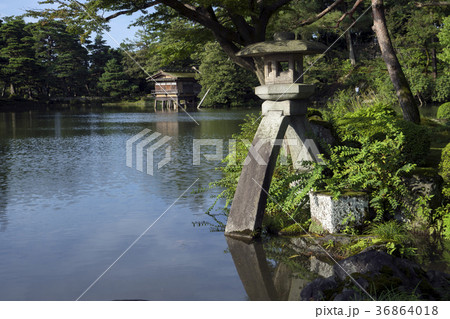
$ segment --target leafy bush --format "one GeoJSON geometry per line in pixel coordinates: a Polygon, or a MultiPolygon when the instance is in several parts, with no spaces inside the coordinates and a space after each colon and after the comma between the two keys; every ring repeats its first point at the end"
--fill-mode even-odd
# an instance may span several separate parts
{"type": "Polygon", "coordinates": [[[435,209],[431,208],[430,202],[433,196],[433,195],[429,196],[425,195],[426,196],[419,196],[416,200],[417,204],[417,215],[416,219],[421,219],[424,221],[427,231],[428,232],[433,235],[439,235],[443,233],[444,227],[443,220],[446,214],[444,205],[435,209]]]}
{"type": "Polygon", "coordinates": [[[432,99],[434,101],[441,102],[448,101],[450,98],[450,71],[448,67],[443,73],[444,74],[440,74],[436,80],[434,96],[433,94],[432,99]]]}
{"type": "MultiPolygon", "coordinates": [[[[371,207],[375,210],[376,214],[375,220],[380,220],[391,217],[394,212],[403,206],[403,198],[407,193],[407,189],[403,182],[401,176],[414,168],[414,165],[403,160],[402,148],[405,138],[401,132],[396,132],[387,137],[383,140],[375,139],[368,137],[359,137],[357,145],[342,145],[331,148],[331,153],[329,157],[325,162],[331,176],[322,178],[325,189],[331,191],[337,198],[344,190],[364,191],[369,194],[371,207]]],[[[392,129],[392,123],[386,123],[386,130],[392,129]]]]}
{"type": "Polygon", "coordinates": [[[396,118],[396,113],[390,106],[377,103],[370,107],[366,108],[360,109],[352,113],[348,113],[344,116],[335,120],[336,131],[342,141],[350,141],[361,142],[362,139],[367,138],[371,141],[381,141],[387,138],[393,138],[401,133],[404,137],[400,146],[400,161],[420,164],[424,162],[430,148],[431,139],[428,128],[406,121],[396,118]]]}
{"type": "Polygon", "coordinates": [[[450,102],[449,102],[442,104],[438,109],[437,114],[437,118],[440,119],[445,119],[450,120],[450,102]]]}

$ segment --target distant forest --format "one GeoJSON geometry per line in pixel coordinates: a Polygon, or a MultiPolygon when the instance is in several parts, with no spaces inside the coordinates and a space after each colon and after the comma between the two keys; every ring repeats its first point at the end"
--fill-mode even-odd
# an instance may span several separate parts
{"type": "Polygon", "coordinates": [[[134,94],[141,95],[147,91],[144,72],[139,78],[132,78],[132,76],[123,65],[123,54],[121,50],[114,49],[105,44],[105,40],[99,35],[93,40],[87,39],[82,43],[79,35],[70,33],[66,25],[57,21],[41,21],[34,23],[25,23],[21,17],[9,17],[0,22],[0,85],[2,97],[16,97],[32,99],[45,99],[53,97],[100,96],[125,96],[134,94]]]}

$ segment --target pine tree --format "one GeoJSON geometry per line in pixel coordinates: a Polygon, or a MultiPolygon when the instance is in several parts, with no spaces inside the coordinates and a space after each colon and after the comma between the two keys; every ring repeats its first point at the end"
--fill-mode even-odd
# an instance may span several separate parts
{"type": "Polygon", "coordinates": [[[103,73],[104,73],[107,62],[113,58],[120,59],[121,55],[117,50],[111,48],[110,46],[106,45],[106,41],[102,37],[101,35],[97,35],[95,38],[93,43],[86,46],[89,51],[89,74],[90,72],[89,81],[89,87],[92,93],[99,95],[100,88],[98,87],[98,83],[103,73]]]}
{"type": "Polygon", "coordinates": [[[47,95],[52,95],[75,96],[87,93],[86,84],[88,77],[88,51],[81,43],[78,36],[70,34],[67,30],[66,25],[61,22],[55,21],[42,20],[32,25],[32,31],[34,35],[35,49],[38,60],[44,71],[41,75],[45,85],[47,95]]]}
{"type": "Polygon", "coordinates": [[[39,70],[33,47],[33,41],[32,36],[22,18],[13,18],[6,19],[6,22],[0,26],[0,40],[3,44],[0,50],[0,60],[2,60],[2,76],[7,86],[9,86],[11,95],[22,93],[27,94],[32,98],[33,90],[37,85],[39,70]]]}
{"type": "Polygon", "coordinates": [[[122,97],[130,92],[130,85],[122,66],[115,58],[113,58],[107,62],[104,73],[101,76],[99,80],[99,87],[103,89],[103,91],[112,97],[122,97]]]}

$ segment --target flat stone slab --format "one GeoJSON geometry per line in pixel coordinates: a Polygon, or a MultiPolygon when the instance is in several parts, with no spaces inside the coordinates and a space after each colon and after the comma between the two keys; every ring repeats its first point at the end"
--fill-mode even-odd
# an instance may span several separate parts
{"type": "Polygon", "coordinates": [[[332,195],[318,192],[310,192],[309,196],[310,200],[310,207],[312,224],[309,231],[323,233],[327,232],[332,233],[337,233],[344,229],[347,225],[361,225],[368,213],[368,199],[365,193],[353,193],[350,195],[343,195],[339,198],[335,200],[332,195]]]}
{"type": "Polygon", "coordinates": [[[279,100],[290,100],[307,99],[314,94],[315,89],[315,85],[310,84],[296,83],[291,84],[274,84],[259,86],[255,88],[255,94],[259,97],[264,100],[278,101],[279,100]]]}

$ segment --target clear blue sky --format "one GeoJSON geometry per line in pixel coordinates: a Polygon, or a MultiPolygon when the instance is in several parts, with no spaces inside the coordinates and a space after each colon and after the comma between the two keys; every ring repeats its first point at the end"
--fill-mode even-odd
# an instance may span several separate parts
{"type": "MultiPolygon", "coordinates": [[[[131,16],[122,16],[112,20],[110,23],[111,29],[109,33],[112,37],[116,39],[118,43],[123,42],[126,38],[133,39],[135,34],[138,29],[134,27],[129,29],[128,30],[128,26],[133,20],[139,16],[139,13],[131,16]]],[[[38,3],[39,0],[2,0],[0,3],[0,17],[15,15],[19,15],[24,14],[27,9],[37,9],[41,6],[38,3]]],[[[116,47],[118,46],[115,41],[105,34],[104,38],[111,47],[116,47]]]]}

